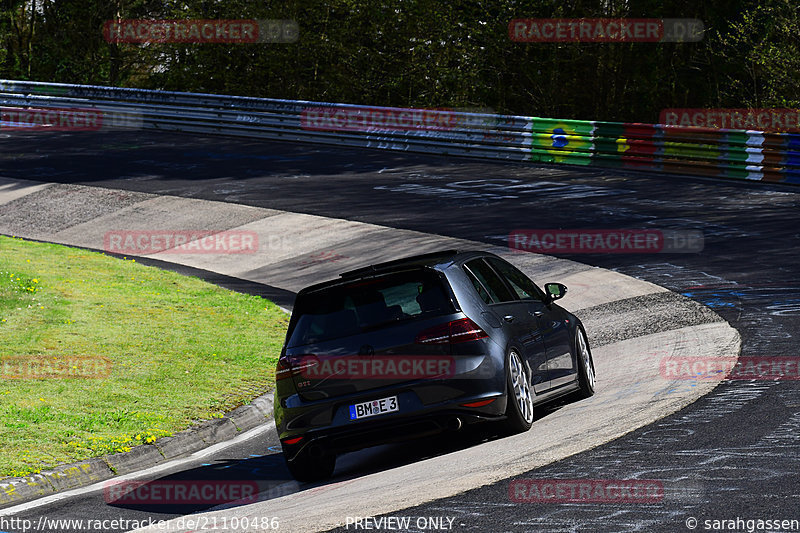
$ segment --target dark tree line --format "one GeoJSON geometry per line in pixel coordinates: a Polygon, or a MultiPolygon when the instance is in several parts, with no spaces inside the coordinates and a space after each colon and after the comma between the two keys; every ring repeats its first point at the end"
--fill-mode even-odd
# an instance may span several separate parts
{"type": "Polygon", "coordinates": [[[187,0],[0,0],[0,74],[3,78],[82,83],[406,107],[489,107],[499,112],[564,118],[656,122],[663,107],[800,107],[800,4],[795,0],[526,0],[280,0],[187,0]],[[694,43],[520,43],[509,40],[508,23],[513,18],[567,17],[698,18],[707,27],[704,40],[694,43]],[[291,44],[130,44],[106,42],[101,31],[104,21],[118,19],[294,19],[300,27],[300,40],[291,44]]]}

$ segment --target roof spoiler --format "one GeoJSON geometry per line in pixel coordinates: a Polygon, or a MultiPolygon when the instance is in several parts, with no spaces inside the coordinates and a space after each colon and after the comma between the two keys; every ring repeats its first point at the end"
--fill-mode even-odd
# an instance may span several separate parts
{"type": "Polygon", "coordinates": [[[349,271],[340,274],[340,277],[345,279],[359,277],[365,275],[394,269],[405,265],[412,266],[423,266],[431,262],[432,260],[449,258],[459,253],[457,250],[443,250],[443,251],[428,253],[372,265],[349,271]]]}

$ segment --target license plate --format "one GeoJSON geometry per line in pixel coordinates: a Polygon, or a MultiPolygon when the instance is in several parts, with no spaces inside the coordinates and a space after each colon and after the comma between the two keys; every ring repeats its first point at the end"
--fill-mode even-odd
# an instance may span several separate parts
{"type": "Polygon", "coordinates": [[[397,400],[397,396],[390,397],[356,404],[349,406],[350,416],[350,420],[355,420],[386,413],[398,411],[399,409],[397,400]]]}

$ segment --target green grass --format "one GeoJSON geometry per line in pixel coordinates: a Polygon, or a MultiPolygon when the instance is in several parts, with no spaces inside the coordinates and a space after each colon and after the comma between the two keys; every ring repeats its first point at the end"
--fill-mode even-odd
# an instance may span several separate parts
{"type": "Polygon", "coordinates": [[[0,236],[0,444],[0,477],[26,475],[58,464],[121,451],[182,430],[196,421],[213,418],[271,389],[277,359],[289,319],[276,305],[259,297],[239,294],[193,278],[88,251],[0,236]],[[37,361],[38,372],[18,372],[21,362],[37,361]]]}

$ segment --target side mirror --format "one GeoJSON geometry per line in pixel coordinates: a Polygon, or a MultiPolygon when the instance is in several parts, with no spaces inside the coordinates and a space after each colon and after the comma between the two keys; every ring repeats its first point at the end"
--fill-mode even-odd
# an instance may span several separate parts
{"type": "Polygon", "coordinates": [[[566,295],[567,291],[567,287],[560,283],[546,283],[544,287],[548,297],[551,302],[562,298],[566,295]]]}

